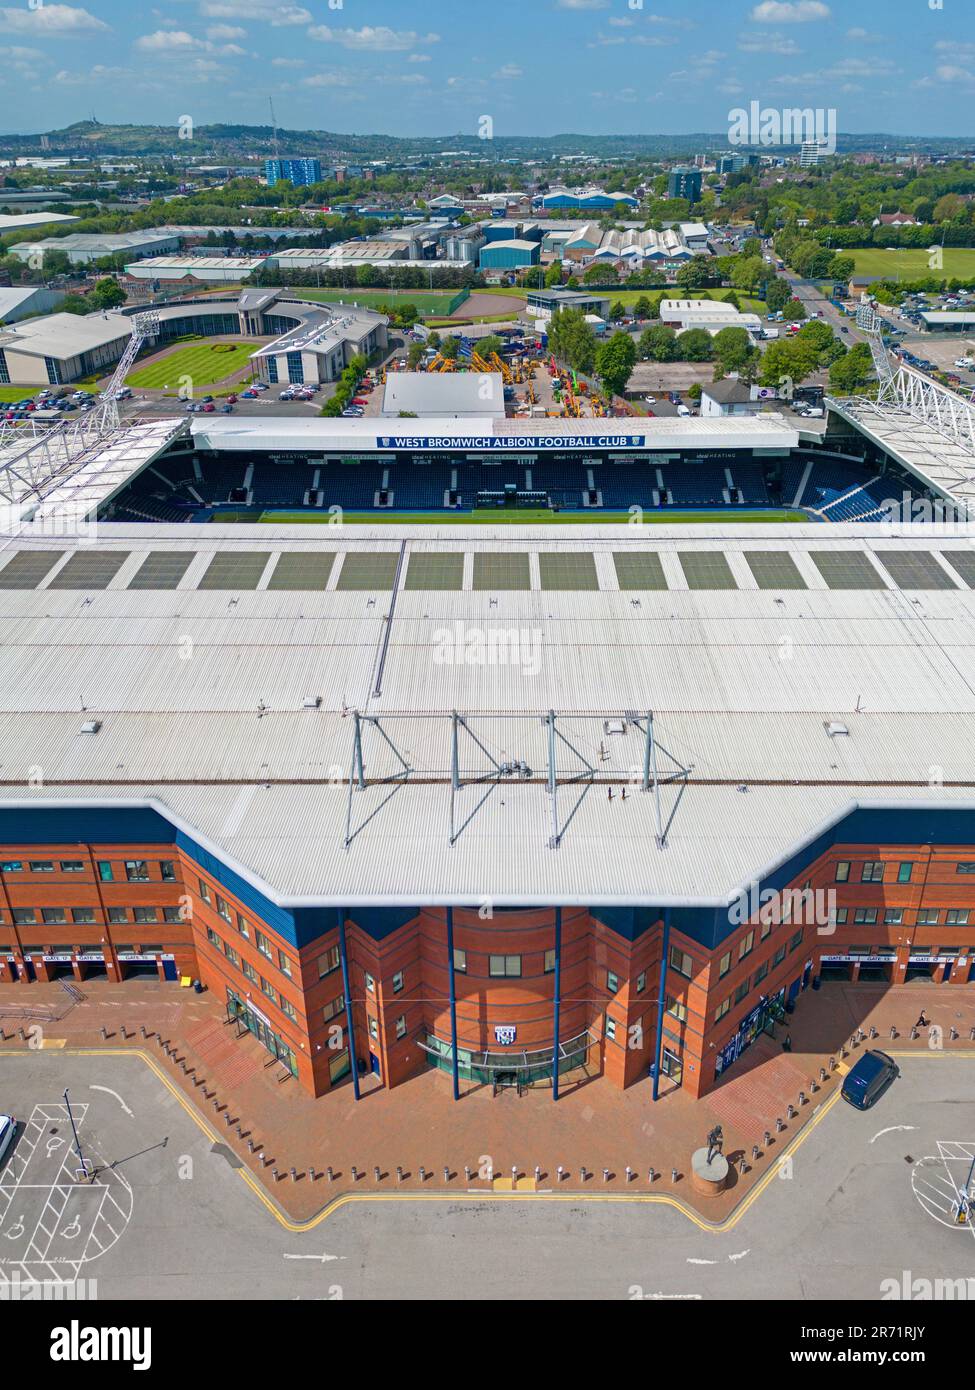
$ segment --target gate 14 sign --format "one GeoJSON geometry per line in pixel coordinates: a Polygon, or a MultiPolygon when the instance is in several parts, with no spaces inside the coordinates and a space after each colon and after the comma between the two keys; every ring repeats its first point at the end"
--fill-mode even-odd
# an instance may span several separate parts
{"type": "Polygon", "coordinates": [[[516,1026],[512,1025],[495,1025],[494,1030],[495,1041],[499,1044],[504,1045],[510,1045],[515,1042],[517,1033],[516,1026]]]}

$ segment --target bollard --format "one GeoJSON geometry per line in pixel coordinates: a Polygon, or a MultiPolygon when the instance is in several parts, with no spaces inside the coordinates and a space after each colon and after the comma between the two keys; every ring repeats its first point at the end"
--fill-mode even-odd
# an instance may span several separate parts
{"type": "Polygon", "coordinates": [[[836,1059],[832,1055],[829,1059],[829,1069],[831,1072],[836,1069],[837,1065],[836,1059]]]}
{"type": "Polygon", "coordinates": [[[22,1041],[26,1041],[26,1032],[22,1026],[17,1029],[19,1037],[22,1041]]]}
{"type": "Polygon", "coordinates": [[[148,1036],[147,1030],[144,1024],[141,1027],[141,1035],[143,1040],[147,1040],[148,1036]]]}
{"type": "Polygon", "coordinates": [[[101,1036],[103,1041],[107,1040],[107,1031],[105,1026],[103,1025],[100,1029],[101,1036]]]}
{"type": "Polygon", "coordinates": [[[518,1170],[516,1165],[513,1165],[511,1171],[512,1187],[514,1188],[517,1182],[518,1170]]]}
{"type": "Polygon", "coordinates": [[[744,1155],[741,1155],[739,1163],[739,1171],[740,1175],[744,1175],[747,1170],[747,1166],[746,1161],[744,1155]]]}
{"type": "Polygon", "coordinates": [[[810,1081],[809,1085],[811,1093],[816,1093],[820,1088],[819,1084],[814,1077],[810,1081]]]}
{"type": "Polygon", "coordinates": [[[425,1180],[426,1173],[425,1168],[421,1165],[418,1170],[419,1174],[419,1182],[422,1184],[425,1180]]]}
{"type": "Polygon", "coordinates": [[[970,1040],[975,1041],[975,1025],[970,1030],[970,1040]]]}
{"type": "Polygon", "coordinates": [[[849,1055],[848,1050],[845,1046],[841,1046],[839,1055],[841,1059],[845,1059],[849,1055]]]}
{"type": "Polygon", "coordinates": [[[397,1178],[397,1182],[402,1182],[403,1178],[403,1170],[401,1166],[397,1166],[396,1170],[397,1178]]]}
{"type": "Polygon", "coordinates": [[[586,1180],[587,1173],[584,1165],[580,1170],[580,1178],[582,1183],[584,1184],[586,1180]]]}
{"type": "Polygon", "coordinates": [[[294,1183],[297,1179],[297,1172],[296,1167],[292,1166],[289,1170],[291,1181],[294,1183]]]}
{"type": "Polygon", "coordinates": [[[229,1107],[224,1117],[228,1128],[232,1127],[235,1122],[231,1115],[229,1107]]]}
{"type": "Polygon", "coordinates": [[[779,1133],[785,1128],[784,1123],[781,1117],[777,1117],[776,1122],[776,1132],[779,1133]]]}
{"type": "Polygon", "coordinates": [[[758,1145],[752,1145],[752,1158],[753,1162],[757,1160],[759,1156],[760,1150],[758,1145]]]}
{"type": "Polygon", "coordinates": [[[890,1039],[895,1039],[897,1036],[897,1030],[895,1026],[891,1025],[890,1029],[889,1034],[890,1039]]]}
{"type": "Polygon", "coordinates": [[[237,1137],[241,1139],[243,1138],[243,1133],[242,1124],[238,1122],[236,1129],[237,1137]]]}
{"type": "Polygon", "coordinates": [[[870,1030],[870,1038],[873,1039],[879,1036],[878,1031],[874,1025],[871,1025],[870,1030]]]}
{"type": "Polygon", "coordinates": [[[471,1170],[469,1165],[465,1165],[464,1171],[465,1173],[465,1181],[469,1184],[471,1180],[471,1170]]]}
{"type": "Polygon", "coordinates": [[[796,1113],[794,1106],[790,1103],[787,1108],[787,1116],[790,1120],[794,1118],[796,1113]]]}
{"type": "Polygon", "coordinates": [[[355,1184],[358,1180],[358,1171],[356,1166],[352,1165],[350,1170],[353,1184],[355,1184]]]}
{"type": "Polygon", "coordinates": [[[557,1184],[560,1184],[563,1179],[564,1170],[562,1165],[558,1165],[557,1170],[557,1184]]]}
{"type": "Polygon", "coordinates": [[[631,1181],[632,1171],[631,1167],[628,1164],[625,1169],[625,1181],[627,1185],[631,1181]]]}
{"type": "Polygon", "coordinates": [[[949,1032],[949,1040],[952,1041],[958,1037],[958,1033],[954,1026],[951,1026],[949,1032]]]}
{"type": "Polygon", "coordinates": [[[820,1071],[819,1078],[821,1082],[827,1080],[827,1073],[826,1068],[820,1066],[820,1071]]]}
{"type": "Polygon", "coordinates": [[[655,1171],[652,1166],[648,1170],[648,1183],[652,1185],[655,1179],[655,1171]]]}
{"type": "Polygon", "coordinates": [[[806,1096],[804,1091],[800,1090],[798,1097],[798,1102],[800,1109],[806,1102],[806,1096]]]}
{"type": "Polygon", "coordinates": [[[916,1040],[918,1036],[918,1032],[916,1027],[912,1026],[910,1032],[910,1036],[911,1040],[916,1040]]]}
{"type": "Polygon", "coordinates": [[[279,1178],[279,1170],[276,1168],[272,1168],[272,1180],[277,1182],[279,1178]]]}
{"type": "Polygon", "coordinates": [[[534,1170],[534,1176],[536,1183],[540,1180],[540,1165],[535,1165],[534,1170]]]}
{"type": "Polygon", "coordinates": [[[253,1154],[255,1149],[255,1144],[252,1139],[248,1139],[247,1142],[248,1153],[253,1154]]]}
{"type": "Polygon", "coordinates": [[[445,1184],[449,1183],[450,1177],[450,1173],[449,1166],[445,1165],[443,1170],[444,1176],[444,1182],[445,1184]]]}
{"type": "Polygon", "coordinates": [[[771,1135],[770,1131],[766,1130],[763,1137],[763,1143],[765,1147],[769,1146],[771,1142],[771,1135]]]}
{"type": "Polygon", "coordinates": [[[381,1179],[381,1172],[380,1168],[377,1164],[374,1168],[374,1181],[378,1183],[381,1179]]]}
{"type": "Polygon", "coordinates": [[[604,1166],[603,1173],[603,1179],[604,1183],[609,1181],[609,1168],[604,1166]]]}
{"type": "Polygon", "coordinates": [[[672,1167],[672,1182],[676,1183],[678,1176],[678,1171],[676,1167],[672,1167]]]}
{"type": "Polygon", "coordinates": [[[334,1177],[332,1167],[328,1166],[326,1170],[326,1175],[329,1182],[332,1182],[334,1177]]]}

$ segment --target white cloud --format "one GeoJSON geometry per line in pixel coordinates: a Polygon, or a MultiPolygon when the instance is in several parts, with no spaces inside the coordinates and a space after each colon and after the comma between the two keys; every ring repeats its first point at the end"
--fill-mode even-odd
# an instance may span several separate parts
{"type": "Polygon", "coordinates": [[[638,34],[630,35],[611,36],[602,34],[597,34],[596,38],[588,43],[587,47],[608,46],[647,46],[657,48],[675,46],[678,42],[677,37],[638,34]]]}
{"type": "Polygon", "coordinates": [[[333,29],[326,25],[317,25],[308,30],[309,37],[325,42],[335,42],[348,49],[371,51],[405,51],[419,45],[438,42],[440,35],[433,33],[421,35],[413,31],[396,31],[386,26],[365,26],[358,30],[349,28],[333,29]]]}
{"type": "Polygon", "coordinates": [[[557,8],[577,11],[603,9],[608,7],[610,0],[556,0],[557,8]]]}
{"type": "Polygon", "coordinates": [[[935,52],[949,54],[958,59],[968,60],[975,59],[975,43],[969,42],[946,41],[942,40],[934,45],[935,52]]]}
{"type": "Polygon", "coordinates": [[[35,38],[95,31],[108,31],[110,26],[83,9],[60,4],[43,4],[34,9],[0,8],[0,30],[27,35],[35,38]]]}
{"type": "Polygon", "coordinates": [[[800,23],[826,19],[830,17],[831,11],[828,5],[818,0],[763,0],[751,10],[750,18],[755,22],[768,23],[800,23]]]}
{"type": "Polygon", "coordinates": [[[208,38],[215,42],[247,38],[246,30],[238,26],[219,24],[210,26],[206,30],[208,38]]]}
{"type": "Polygon", "coordinates": [[[793,39],[774,33],[741,34],[738,41],[739,50],[750,53],[763,53],[787,56],[798,54],[801,50],[793,39]]]}
{"type": "Polygon", "coordinates": [[[407,62],[415,64],[431,62],[431,54],[411,53],[408,57],[407,62]]]}
{"type": "Polygon", "coordinates": [[[88,86],[99,83],[125,81],[131,80],[134,75],[126,68],[96,65],[86,72],[73,72],[66,70],[61,70],[54,75],[52,81],[59,86],[88,86]]]}
{"type": "Polygon", "coordinates": [[[276,57],[272,59],[272,66],[280,68],[300,68],[305,66],[305,61],[301,59],[288,58],[282,57],[276,57]]]}
{"type": "Polygon", "coordinates": [[[882,35],[871,32],[861,27],[854,27],[846,31],[846,36],[847,40],[854,42],[874,43],[882,41],[882,35]]]}
{"type": "Polygon", "coordinates": [[[730,96],[735,96],[739,95],[745,90],[743,84],[735,78],[729,78],[718,84],[717,88],[722,94],[730,96]]]}
{"type": "Polygon", "coordinates": [[[358,79],[350,72],[343,70],[324,70],[302,79],[301,85],[308,87],[334,87],[338,88],[354,86],[358,79]]]}
{"type": "Polygon", "coordinates": [[[283,27],[308,24],[312,22],[313,16],[310,11],[301,6],[291,4],[274,6],[259,0],[204,0],[199,10],[203,16],[209,18],[225,18],[235,20],[253,20],[267,22],[273,27],[283,27]]]}
{"type": "Polygon", "coordinates": [[[492,79],[502,80],[520,78],[523,74],[523,70],[516,65],[508,63],[504,65],[492,75],[492,79]]]}
{"type": "Polygon", "coordinates": [[[206,46],[203,41],[195,38],[183,30],[170,31],[158,30],[151,34],[139,37],[135,43],[135,47],[143,51],[154,52],[187,52],[193,50],[203,50],[206,46]]]}

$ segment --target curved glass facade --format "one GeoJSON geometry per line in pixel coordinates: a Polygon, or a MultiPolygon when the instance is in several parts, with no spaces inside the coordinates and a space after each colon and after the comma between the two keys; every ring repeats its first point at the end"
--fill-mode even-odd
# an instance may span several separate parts
{"type": "MultiPolygon", "coordinates": [[[[529,1051],[483,1052],[458,1048],[458,1070],[460,1078],[482,1084],[490,1084],[511,1075],[522,1085],[552,1080],[554,1052],[553,1046],[529,1051]]],[[[588,1031],[559,1045],[559,1075],[585,1067],[596,1044],[588,1031]]],[[[418,1044],[427,1054],[430,1064],[448,1073],[452,1072],[452,1055],[451,1042],[428,1033],[425,1041],[418,1044]]]]}

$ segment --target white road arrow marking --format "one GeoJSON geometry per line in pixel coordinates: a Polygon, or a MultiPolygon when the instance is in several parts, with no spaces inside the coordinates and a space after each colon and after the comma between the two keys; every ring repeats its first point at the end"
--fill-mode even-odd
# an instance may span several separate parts
{"type": "Polygon", "coordinates": [[[332,1255],[324,1252],[320,1255],[314,1254],[296,1254],[284,1253],[282,1258],[294,1260],[313,1260],[323,1262],[338,1260],[345,1260],[345,1256],[332,1255]]]}
{"type": "Polygon", "coordinates": [[[885,1128],[875,1134],[869,1141],[871,1144],[884,1135],[888,1133],[902,1131],[911,1131],[915,1129],[915,1126],[907,1125],[899,1125],[885,1128]]]}
{"type": "Polygon", "coordinates": [[[110,1088],[92,1084],[89,1088],[107,1093],[114,1097],[119,1103],[125,1113],[131,1117],[134,1113],[118,1093],[110,1088]]]}

